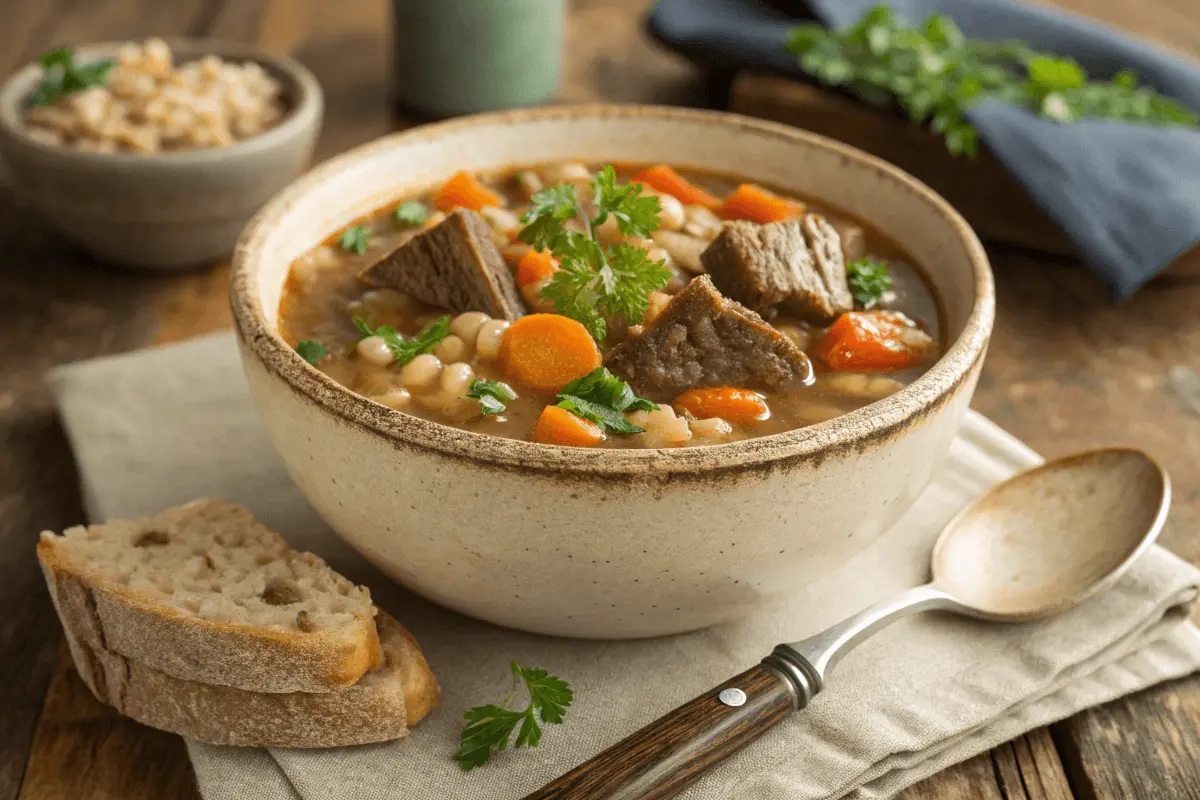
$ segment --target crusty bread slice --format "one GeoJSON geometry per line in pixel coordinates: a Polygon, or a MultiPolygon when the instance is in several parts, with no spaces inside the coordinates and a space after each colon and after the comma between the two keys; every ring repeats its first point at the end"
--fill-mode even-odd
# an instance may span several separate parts
{"type": "Polygon", "coordinates": [[[97,698],[143,724],[216,745],[291,748],[338,747],[400,739],[435,706],[439,698],[439,689],[419,647],[406,630],[386,613],[379,612],[378,623],[385,665],[365,675],[354,685],[320,693],[260,693],[177,678],[107,650],[90,646],[67,632],[68,642],[80,675],[97,698]]]}
{"type": "Polygon", "coordinates": [[[222,502],[202,499],[146,519],[115,521],[67,530],[63,535],[44,532],[36,550],[53,599],[67,633],[89,650],[131,660],[169,677],[257,692],[326,692],[353,684],[382,661],[370,594],[331,570],[315,555],[294,550],[277,534],[257,523],[247,510],[222,502]]]}

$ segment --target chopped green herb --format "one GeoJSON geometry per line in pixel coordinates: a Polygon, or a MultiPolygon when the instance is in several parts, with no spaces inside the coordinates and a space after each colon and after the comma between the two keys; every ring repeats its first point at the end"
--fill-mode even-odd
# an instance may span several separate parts
{"type": "Polygon", "coordinates": [[[537,747],[542,735],[541,723],[560,724],[573,699],[573,692],[565,681],[537,668],[522,668],[514,661],[511,666],[514,682],[523,682],[529,694],[530,704],[521,711],[510,710],[506,707],[512,696],[512,691],[501,705],[489,705],[472,708],[465,713],[467,724],[460,735],[460,747],[453,757],[465,772],[488,762],[493,751],[500,752],[507,748],[513,731],[520,725],[514,747],[537,747]]]}
{"type": "Polygon", "coordinates": [[[589,374],[570,383],[558,395],[558,406],[578,416],[600,424],[612,433],[629,434],[641,433],[644,429],[632,423],[624,416],[624,412],[638,410],[656,410],[658,406],[649,400],[637,397],[628,383],[620,380],[604,367],[598,367],[589,374]]]}
{"type": "Polygon", "coordinates": [[[114,62],[106,59],[84,64],[75,64],[70,50],[66,48],[58,48],[43,53],[38,59],[44,70],[43,80],[30,99],[33,105],[43,106],[48,105],[64,95],[105,84],[114,62]]]}
{"type": "Polygon", "coordinates": [[[637,185],[617,185],[615,169],[610,164],[596,174],[592,185],[596,216],[590,216],[579,206],[574,187],[566,184],[551,186],[533,196],[531,207],[522,218],[521,240],[540,250],[547,249],[560,261],[559,269],[541,292],[542,297],[554,302],[555,311],[578,321],[586,327],[597,342],[603,345],[607,335],[607,319],[619,316],[633,325],[640,322],[646,310],[650,293],[665,286],[671,274],[663,261],[651,261],[644,249],[624,244],[603,247],[594,237],[594,229],[612,216],[623,235],[646,237],[657,228],[660,209],[657,196],[641,194],[637,185]],[[565,224],[575,217],[582,222],[585,233],[568,229],[565,224]]]}
{"type": "Polygon", "coordinates": [[[1071,59],[1037,52],[1020,41],[991,41],[966,38],[949,16],[931,14],[920,28],[904,24],[889,7],[881,5],[869,9],[858,23],[840,32],[812,24],[796,27],[790,34],[787,49],[798,57],[801,67],[827,85],[841,86],[878,105],[898,103],[914,123],[927,124],[943,137],[951,153],[975,155],[979,132],[965,119],[965,112],[984,101],[995,101],[1032,110],[1048,118],[1064,122],[1086,118],[1112,120],[1160,126],[1196,126],[1200,119],[1196,112],[1139,84],[1129,70],[1118,72],[1111,81],[1090,81],[1082,67],[1071,59]]]}
{"type": "Polygon", "coordinates": [[[412,200],[402,203],[395,210],[394,214],[397,221],[405,226],[416,227],[423,225],[428,218],[428,212],[424,204],[419,201],[412,200]]]}
{"type": "Polygon", "coordinates": [[[395,366],[404,366],[410,362],[418,355],[432,352],[450,334],[450,317],[444,314],[415,336],[407,339],[392,326],[382,326],[372,329],[362,317],[353,317],[354,324],[364,334],[364,338],[370,336],[378,336],[382,338],[395,359],[395,366]]]}
{"type": "Polygon", "coordinates": [[[498,414],[506,410],[507,404],[511,402],[517,398],[517,394],[506,382],[475,380],[470,386],[465,398],[474,399],[480,401],[483,416],[498,414]]]}
{"type": "Polygon", "coordinates": [[[300,356],[309,363],[314,365],[323,359],[328,355],[328,349],[323,343],[312,340],[301,340],[296,343],[295,349],[300,356]]]}
{"type": "Polygon", "coordinates": [[[343,231],[339,240],[340,246],[347,251],[354,252],[359,255],[363,255],[366,251],[369,240],[371,235],[368,227],[364,225],[357,225],[349,227],[343,231]]]}
{"type": "Polygon", "coordinates": [[[850,262],[847,266],[847,274],[850,290],[855,299],[863,308],[870,309],[880,301],[882,297],[892,285],[892,279],[888,272],[887,262],[868,258],[861,258],[850,262]]]}

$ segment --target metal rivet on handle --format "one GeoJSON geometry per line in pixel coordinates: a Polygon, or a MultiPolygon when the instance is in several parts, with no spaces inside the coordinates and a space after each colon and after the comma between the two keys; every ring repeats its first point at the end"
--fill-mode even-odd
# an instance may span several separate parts
{"type": "Polygon", "coordinates": [[[739,688],[726,688],[721,691],[718,696],[719,701],[723,704],[730,707],[739,707],[745,704],[747,697],[744,691],[739,688]]]}

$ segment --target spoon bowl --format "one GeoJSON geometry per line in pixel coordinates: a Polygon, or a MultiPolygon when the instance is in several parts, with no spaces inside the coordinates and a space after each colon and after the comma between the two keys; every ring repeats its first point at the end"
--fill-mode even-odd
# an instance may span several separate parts
{"type": "Polygon", "coordinates": [[[1170,482],[1163,468],[1143,451],[1127,448],[1106,448],[1075,454],[1023,472],[989,490],[961,511],[942,531],[932,554],[933,583],[964,606],[960,611],[984,618],[1005,621],[1030,620],[1061,612],[1112,584],[1157,537],[1165,521],[1170,502],[1170,482]]]}

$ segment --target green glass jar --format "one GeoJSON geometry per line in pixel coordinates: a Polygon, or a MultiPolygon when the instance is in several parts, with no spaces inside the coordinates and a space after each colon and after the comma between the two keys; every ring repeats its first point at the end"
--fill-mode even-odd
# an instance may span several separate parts
{"type": "Polygon", "coordinates": [[[562,63],[564,0],[393,0],[393,63],[392,90],[395,103],[404,110],[426,116],[443,117],[489,110],[535,105],[551,100],[556,93],[562,63]]]}

